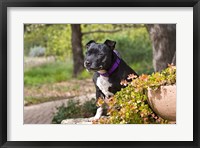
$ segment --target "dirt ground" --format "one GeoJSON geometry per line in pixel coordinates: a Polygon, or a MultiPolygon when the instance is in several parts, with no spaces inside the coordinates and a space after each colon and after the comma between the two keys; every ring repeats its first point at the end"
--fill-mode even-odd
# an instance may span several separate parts
{"type": "Polygon", "coordinates": [[[39,86],[29,87],[25,87],[24,90],[24,94],[25,100],[24,104],[27,105],[29,105],[41,103],[56,100],[65,99],[79,96],[87,94],[90,94],[95,92],[95,88],[93,83],[91,79],[87,79],[83,80],[72,79],[72,80],[61,82],[60,83],[46,84],[39,86]]]}

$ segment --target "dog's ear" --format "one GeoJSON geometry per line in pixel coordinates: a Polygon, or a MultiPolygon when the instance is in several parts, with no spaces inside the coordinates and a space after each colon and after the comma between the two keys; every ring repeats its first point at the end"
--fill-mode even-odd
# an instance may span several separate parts
{"type": "Polygon", "coordinates": [[[108,39],[103,43],[105,44],[111,48],[113,50],[114,50],[116,43],[115,41],[109,40],[108,39]]]}
{"type": "Polygon", "coordinates": [[[89,41],[86,45],[87,50],[90,46],[91,44],[92,43],[96,43],[94,42],[96,41],[93,40],[89,41]]]}

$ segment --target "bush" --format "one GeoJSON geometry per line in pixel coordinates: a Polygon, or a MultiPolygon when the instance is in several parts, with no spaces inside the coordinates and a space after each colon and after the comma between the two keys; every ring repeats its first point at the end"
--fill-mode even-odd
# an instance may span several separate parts
{"type": "MultiPolygon", "coordinates": [[[[114,97],[110,98],[108,105],[109,106],[108,113],[109,117],[107,118],[102,118],[96,121],[93,122],[95,123],[110,124],[146,124],[165,123],[169,122],[157,116],[152,110],[148,104],[147,99],[147,92],[148,88],[150,88],[154,90],[157,90],[160,86],[165,85],[171,85],[176,83],[176,67],[171,65],[169,65],[169,67],[161,72],[162,73],[154,73],[151,75],[147,75],[143,74],[137,78],[135,77],[138,77],[132,74],[127,78],[133,81],[129,82],[125,80],[121,82],[122,85],[127,86],[120,91],[115,94],[114,97]]],[[[102,104],[102,100],[100,99],[100,103],[97,104],[102,104]]]]}
{"type": "Polygon", "coordinates": [[[55,115],[52,121],[52,123],[59,124],[60,124],[62,120],[66,119],[75,118],[86,118],[94,116],[97,108],[96,106],[96,102],[95,99],[91,99],[93,100],[87,101],[82,105],[81,106],[79,101],[69,100],[66,107],[64,104],[56,109],[58,109],[58,111],[55,115]]]}
{"type": "Polygon", "coordinates": [[[40,57],[45,55],[45,50],[47,50],[43,47],[39,46],[34,46],[36,47],[31,48],[29,54],[30,57],[40,57]]]}

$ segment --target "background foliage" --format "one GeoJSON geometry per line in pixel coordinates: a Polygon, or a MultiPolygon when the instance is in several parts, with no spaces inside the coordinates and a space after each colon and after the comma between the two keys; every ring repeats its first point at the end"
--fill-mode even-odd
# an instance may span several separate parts
{"type": "MultiPolygon", "coordinates": [[[[119,52],[125,61],[139,73],[149,73],[153,72],[152,61],[152,49],[149,37],[146,28],[142,25],[135,26],[131,24],[127,25],[100,24],[83,24],[81,26],[83,37],[82,35],[82,40],[83,50],[85,50],[84,45],[90,40],[95,40],[98,42],[103,42],[107,39],[115,40],[117,43],[116,48],[119,52]]],[[[66,59],[72,59],[71,34],[70,24],[56,24],[52,25],[50,24],[46,25],[42,24],[28,24],[25,25],[24,42],[24,50],[25,56],[28,56],[32,48],[40,47],[45,49],[45,56],[54,56],[57,60],[64,61],[64,63],[66,59]]]]}

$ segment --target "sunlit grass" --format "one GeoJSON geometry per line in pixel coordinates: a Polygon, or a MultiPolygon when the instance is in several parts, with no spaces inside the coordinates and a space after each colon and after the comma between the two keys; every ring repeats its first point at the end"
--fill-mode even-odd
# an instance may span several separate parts
{"type": "Polygon", "coordinates": [[[68,80],[72,78],[72,63],[68,61],[69,62],[53,62],[43,65],[27,69],[24,73],[24,85],[27,86],[32,86],[44,84],[48,83],[52,83],[64,81],[68,80]]]}
{"type": "MultiPolygon", "coordinates": [[[[47,63],[39,66],[26,69],[25,68],[24,75],[24,85],[27,86],[39,86],[43,84],[54,83],[65,81],[69,80],[73,78],[73,63],[71,59],[66,60],[68,61],[63,62],[59,61],[55,62],[47,63]]],[[[78,75],[77,79],[81,79],[91,78],[93,74],[94,73],[90,73],[85,70],[84,69],[82,73],[78,75]]]]}

